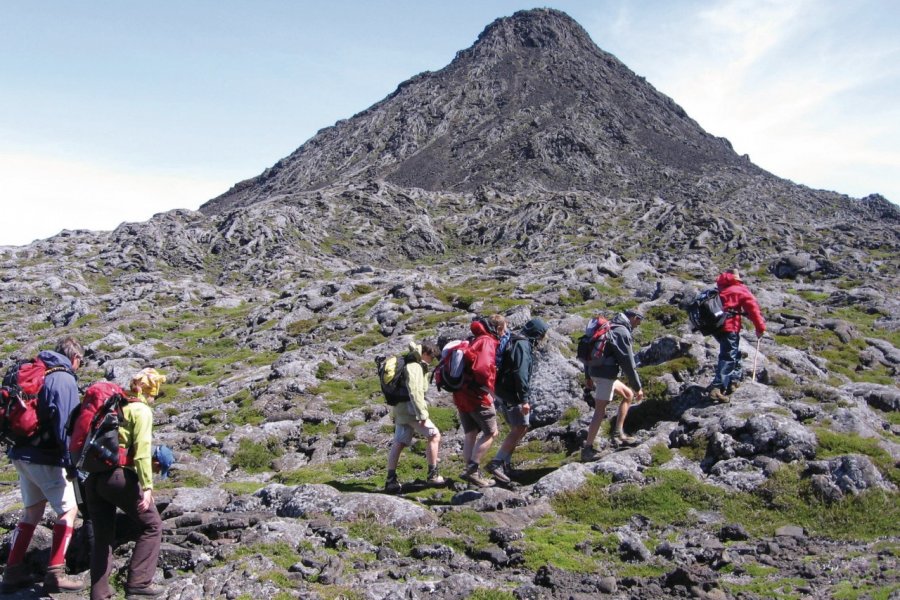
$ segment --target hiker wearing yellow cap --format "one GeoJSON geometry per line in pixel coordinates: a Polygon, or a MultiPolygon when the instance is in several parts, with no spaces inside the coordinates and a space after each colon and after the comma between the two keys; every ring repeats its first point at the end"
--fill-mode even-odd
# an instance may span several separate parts
{"type": "Polygon", "coordinates": [[[136,399],[122,407],[123,419],[119,428],[120,456],[125,455],[126,459],[115,469],[90,474],[85,484],[89,510],[94,522],[95,537],[91,560],[91,600],[110,598],[113,593],[108,582],[112,564],[112,548],[115,538],[115,515],[118,507],[142,530],[133,549],[125,586],[127,597],[149,597],[161,595],[165,589],[152,583],[159,557],[162,533],[162,522],[153,497],[153,476],[152,411],[149,404],[153,402],[166,378],[153,368],[142,370],[133,376],[129,386],[136,399]]]}

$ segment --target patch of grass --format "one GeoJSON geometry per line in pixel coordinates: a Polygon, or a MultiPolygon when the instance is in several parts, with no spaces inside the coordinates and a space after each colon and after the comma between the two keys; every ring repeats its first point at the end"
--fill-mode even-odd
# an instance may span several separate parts
{"type": "Polygon", "coordinates": [[[444,432],[454,431],[459,428],[458,411],[454,408],[434,406],[428,406],[429,417],[438,429],[439,431],[444,432]]]}
{"type": "Polygon", "coordinates": [[[723,582],[722,586],[725,591],[731,593],[735,597],[744,597],[744,596],[783,600],[799,600],[807,595],[796,590],[806,586],[807,582],[801,578],[758,577],[749,583],[739,583],[723,582]]]}
{"type": "Polygon", "coordinates": [[[244,547],[236,547],[234,551],[229,558],[229,562],[235,559],[257,555],[261,555],[266,557],[273,561],[279,567],[286,570],[298,562],[301,557],[297,551],[285,542],[276,542],[271,544],[259,543],[252,544],[244,547]]]}
{"type": "Polygon", "coordinates": [[[563,412],[558,421],[558,425],[565,427],[576,421],[580,418],[581,414],[576,407],[571,406],[563,412]]]}
{"type": "Polygon", "coordinates": [[[243,482],[237,481],[235,482],[227,482],[222,484],[221,487],[227,491],[237,495],[251,495],[263,488],[266,484],[258,482],[243,482]]]}
{"type": "Polygon", "coordinates": [[[467,600],[516,600],[517,596],[509,591],[487,588],[477,588],[468,596],[467,600]]]}
{"type": "Polygon", "coordinates": [[[182,469],[173,471],[171,479],[161,480],[156,483],[157,487],[176,487],[199,488],[206,488],[212,483],[212,479],[200,473],[189,470],[182,469]]]}
{"type": "Polygon", "coordinates": [[[900,589],[900,583],[890,583],[886,585],[877,585],[862,581],[841,581],[834,586],[831,591],[831,598],[834,600],[888,600],[895,597],[895,593],[900,589]]]}
{"type": "Polygon", "coordinates": [[[658,466],[669,462],[674,456],[674,452],[669,447],[662,443],[658,443],[652,447],[650,451],[651,455],[651,466],[658,466]]]}
{"type": "Polygon", "coordinates": [[[319,326],[321,321],[318,319],[303,319],[295,321],[288,324],[286,328],[286,334],[293,336],[299,336],[310,333],[317,327],[319,326]]]}
{"type": "Polygon", "coordinates": [[[357,336],[353,338],[344,345],[345,350],[350,352],[359,353],[385,342],[385,338],[378,330],[370,330],[370,331],[357,336]]]}
{"type": "Polygon", "coordinates": [[[562,520],[554,516],[548,515],[541,518],[532,525],[525,529],[525,566],[534,571],[547,564],[570,571],[580,573],[588,573],[597,570],[598,560],[580,551],[575,547],[587,543],[594,545],[600,543],[601,534],[591,528],[590,524],[562,520]]]}
{"type": "Polygon", "coordinates": [[[610,492],[611,476],[605,474],[589,477],[586,483],[577,490],[561,494],[552,501],[553,508],[560,514],[576,522],[604,527],[613,527],[627,523],[635,514],[639,514],[660,525],[670,523],[679,524],[693,522],[689,515],[690,509],[715,510],[722,506],[725,498],[725,492],[713,486],[699,482],[688,472],[650,468],[644,473],[653,479],[649,485],[626,484],[610,492]]]}
{"type": "Polygon", "coordinates": [[[790,524],[804,527],[812,535],[840,539],[870,540],[885,536],[897,536],[900,531],[900,493],[880,490],[869,490],[858,495],[846,497],[838,502],[827,503],[817,498],[809,480],[800,476],[801,465],[784,465],[762,485],[752,492],[730,494],[721,508],[727,519],[743,524],[751,534],[762,536],[772,535],[777,527],[790,524]]]}
{"type": "Polygon", "coordinates": [[[323,380],[328,379],[329,376],[334,370],[336,368],[334,364],[328,361],[321,361],[317,366],[315,375],[317,379],[323,380]]]}
{"type": "Polygon", "coordinates": [[[816,428],[815,433],[818,441],[817,458],[824,459],[850,454],[861,454],[869,457],[883,475],[896,485],[900,485],[900,469],[896,465],[890,454],[878,444],[877,438],[864,438],[854,433],[840,433],[824,428],[816,428]]]}
{"type": "Polygon", "coordinates": [[[234,454],[231,459],[231,464],[233,468],[239,468],[251,473],[260,473],[270,469],[273,459],[281,455],[283,451],[280,440],[273,438],[264,443],[255,442],[248,438],[242,438],[239,442],[238,450],[234,454]]]}
{"type": "Polygon", "coordinates": [[[351,410],[362,407],[371,403],[383,403],[383,398],[377,376],[348,380],[330,380],[322,382],[310,391],[315,394],[319,394],[325,397],[330,409],[337,414],[343,414],[351,410]]]}

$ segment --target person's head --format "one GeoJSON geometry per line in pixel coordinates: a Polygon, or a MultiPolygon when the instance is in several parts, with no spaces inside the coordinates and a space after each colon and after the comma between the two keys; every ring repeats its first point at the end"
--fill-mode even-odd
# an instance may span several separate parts
{"type": "Polygon", "coordinates": [[[642,321],[644,317],[642,313],[635,309],[627,309],[624,314],[628,319],[632,327],[632,328],[636,328],[642,321]]]}
{"type": "Polygon", "coordinates": [[[154,472],[159,474],[162,479],[167,478],[170,470],[175,461],[175,455],[170,447],[163,445],[154,446],[152,454],[152,467],[154,472]]]}
{"type": "Polygon", "coordinates": [[[433,359],[439,356],[440,351],[435,343],[431,341],[424,341],[421,345],[421,349],[420,353],[422,361],[426,363],[430,363],[433,359]]]}
{"type": "Polygon", "coordinates": [[[522,328],[522,335],[523,335],[537,345],[544,340],[549,329],[549,325],[541,318],[535,317],[528,321],[522,328]]]}
{"type": "Polygon", "coordinates": [[[719,276],[716,281],[717,288],[721,290],[736,284],[741,284],[742,280],[739,272],[737,268],[730,268],[723,271],[719,276]]]}
{"type": "Polygon", "coordinates": [[[84,350],[81,344],[73,337],[65,337],[60,339],[57,343],[55,350],[57,353],[65,356],[70,360],[73,370],[77,369],[81,366],[84,354],[84,350]]]}
{"type": "Polygon", "coordinates": [[[488,324],[494,333],[499,337],[505,334],[506,328],[506,320],[504,316],[496,313],[491,315],[487,319],[488,324]]]}
{"type": "Polygon", "coordinates": [[[154,400],[159,394],[161,385],[166,381],[166,377],[152,368],[144,368],[133,376],[130,383],[130,389],[132,393],[145,400],[154,400]]]}

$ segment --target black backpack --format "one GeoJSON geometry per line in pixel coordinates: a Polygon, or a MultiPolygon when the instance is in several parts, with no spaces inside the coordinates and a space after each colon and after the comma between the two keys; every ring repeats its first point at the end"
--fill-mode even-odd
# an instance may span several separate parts
{"type": "Polygon", "coordinates": [[[390,357],[378,356],[375,360],[381,389],[387,404],[393,406],[401,402],[410,400],[406,384],[407,378],[406,366],[409,359],[408,355],[396,355],[390,357]]]}
{"type": "MultiPolygon", "coordinates": [[[[495,388],[498,392],[505,393],[503,397],[507,402],[515,402],[516,398],[511,397],[515,395],[515,380],[517,369],[513,362],[512,357],[515,346],[521,342],[531,342],[527,337],[517,334],[511,334],[503,353],[497,373],[495,388]]],[[[532,361],[531,368],[535,365],[532,361]]]]}
{"type": "Polygon", "coordinates": [[[731,313],[724,309],[718,290],[714,289],[708,289],[698,294],[686,307],[693,330],[698,331],[704,335],[713,334],[721,330],[731,313]]]}

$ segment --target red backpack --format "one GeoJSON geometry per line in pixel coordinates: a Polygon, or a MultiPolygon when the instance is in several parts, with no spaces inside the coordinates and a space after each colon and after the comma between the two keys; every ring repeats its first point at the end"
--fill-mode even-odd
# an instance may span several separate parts
{"type": "Polygon", "coordinates": [[[71,459],[77,470],[89,473],[107,471],[124,464],[126,460],[125,454],[119,447],[118,428],[124,420],[122,408],[126,403],[135,401],[117,384],[106,381],[100,381],[90,385],[85,391],[81,404],[71,414],[66,428],[70,439],[69,448],[71,459]]]}
{"type": "Polygon", "coordinates": [[[464,359],[465,352],[469,345],[468,340],[456,340],[447,343],[443,348],[439,362],[433,373],[433,379],[439,391],[444,390],[452,392],[462,389],[466,381],[467,366],[464,359]]]}
{"type": "Polygon", "coordinates": [[[611,322],[600,314],[590,320],[585,329],[584,333],[579,339],[576,354],[577,358],[585,365],[588,365],[603,357],[612,326],[611,322]]]}
{"type": "Polygon", "coordinates": [[[48,369],[43,361],[36,357],[29,360],[18,362],[9,369],[3,379],[3,385],[0,389],[0,440],[10,445],[20,445],[28,442],[37,437],[41,429],[38,411],[38,395],[42,388],[47,374],[62,371],[73,373],[67,367],[59,366],[48,369]]]}

